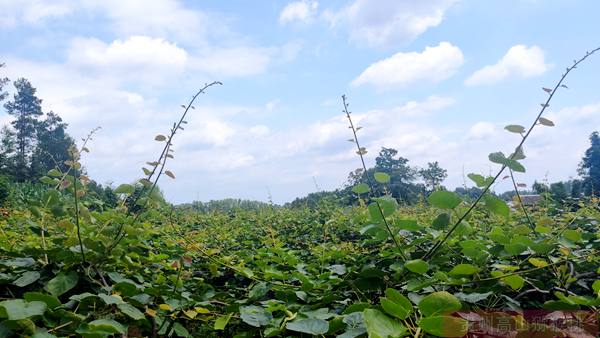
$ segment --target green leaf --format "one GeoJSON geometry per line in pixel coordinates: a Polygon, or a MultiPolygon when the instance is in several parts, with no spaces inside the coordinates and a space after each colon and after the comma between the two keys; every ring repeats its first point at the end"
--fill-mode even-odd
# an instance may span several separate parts
{"type": "Polygon", "coordinates": [[[527,260],[534,266],[540,268],[544,267],[548,265],[548,262],[542,259],[538,258],[531,258],[527,260]]]}
{"type": "Polygon", "coordinates": [[[514,133],[518,133],[520,134],[525,132],[525,127],[524,127],[520,125],[508,125],[503,128],[510,132],[514,133]]]}
{"type": "Polygon", "coordinates": [[[431,205],[438,208],[445,209],[453,209],[457,207],[461,202],[460,197],[456,194],[452,192],[448,191],[436,191],[429,195],[428,200],[431,205]]]}
{"type": "Polygon", "coordinates": [[[59,170],[55,169],[52,169],[47,172],[47,174],[48,176],[53,177],[61,177],[62,175],[62,174],[59,170]]]}
{"type": "Polygon", "coordinates": [[[518,172],[525,173],[526,171],[525,167],[520,163],[514,159],[506,159],[506,163],[505,161],[506,166],[516,172],[518,172]]]}
{"type": "Polygon", "coordinates": [[[538,122],[542,125],[551,127],[555,125],[552,121],[543,117],[540,117],[538,120],[538,122]]]}
{"type": "Polygon", "coordinates": [[[515,153],[511,154],[512,155],[508,157],[511,158],[514,160],[521,160],[526,158],[525,154],[524,154],[522,146],[516,149],[515,153]]]}
{"type": "Polygon", "coordinates": [[[54,180],[49,177],[45,176],[44,176],[40,178],[40,182],[44,183],[45,184],[51,185],[54,184],[54,180]]]}
{"type": "Polygon", "coordinates": [[[552,232],[552,228],[547,226],[542,226],[544,225],[537,224],[535,227],[535,231],[539,233],[544,234],[550,233],[552,232]]]}
{"type": "Polygon", "coordinates": [[[13,299],[0,302],[0,318],[8,318],[8,320],[20,320],[28,318],[35,316],[39,316],[43,315],[45,311],[47,306],[44,302],[38,301],[27,302],[22,299],[13,299]]]}
{"type": "Polygon", "coordinates": [[[382,222],[384,218],[382,212],[382,208],[380,211],[380,205],[379,207],[377,203],[374,202],[369,204],[367,208],[368,210],[371,221],[375,222],[376,223],[382,222]]]}
{"type": "Polygon", "coordinates": [[[471,275],[479,271],[480,270],[476,267],[470,264],[459,264],[455,266],[454,266],[452,270],[448,273],[451,275],[459,276],[460,275],[471,275]]]}
{"type": "Polygon", "coordinates": [[[395,198],[388,196],[382,196],[384,197],[380,197],[373,199],[378,202],[382,210],[385,217],[392,215],[392,214],[397,210],[398,204],[395,198]]]}
{"type": "Polygon", "coordinates": [[[404,336],[406,329],[403,325],[375,309],[365,309],[363,312],[363,316],[368,335],[369,338],[392,338],[404,336]]]}
{"type": "Polygon", "coordinates": [[[269,289],[269,287],[267,283],[263,282],[259,282],[251,288],[248,295],[249,299],[253,299],[251,300],[258,299],[264,297],[267,293],[269,289]]]}
{"type": "Polygon", "coordinates": [[[406,313],[405,317],[412,313],[413,309],[413,306],[409,299],[404,296],[398,291],[394,289],[390,288],[389,288],[385,290],[386,299],[387,299],[402,307],[406,313]]]}
{"type": "Polygon", "coordinates": [[[517,275],[512,275],[504,277],[501,280],[508,285],[514,290],[518,290],[523,287],[525,281],[521,276],[517,275]]]}
{"type": "Polygon", "coordinates": [[[395,220],[394,225],[400,229],[409,231],[414,232],[420,231],[423,229],[420,225],[419,227],[417,220],[411,219],[398,219],[400,220],[395,220]]]}
{"type": "Polygon", "coordinates": [[[243,321],[251,326],[258,327],[267,325],[273,318],[272,314],[268,312],[262,307],[256,306],[250,305],[252,306],[244,306],[240,307],[240,316],[243,321]]]}
{"type": "Polygon", "coordinates": [[[298,319],[287,323],[286,326],[287,329],[293,331],[305,333],[313,335],[322,335],[326,333],[329,329],[329,324],[327,321],[320,319],[309,318],[305,319],[298,319]]]}
{"type": "Polygon", "coordinates": [[[17,258],[4,260],[0,260],[0,265],[2,265],[13,268],[26,267],[27,267],[31,266],[35,264],[35,260],[33,258],[27,257],[19,257],[17,258]]]}
{"type": "Polygon", "coordinates": [[[491,162],[499,164],[505,164],[507,158],[505,156],[502,152],[496,152],[494,153],[490,153],[488,157],[491,162]]]}
{"type": "Polygon", "coordinates": [[[563,236],[565,238],[572,242],[577,242],[581,240],[582,239],[582,235],[580,231],[571,229],[569,229],[564,231],[563,236]]]}
{"type": "Polygon", "coordinates": [[[13,281],[13,285],[20,287],[23,287],[35,282],[36,281],[40,278],[40,273],[36,271],[27,271],[22,274],[19,278],[13,281]]]}
{"type": "Polygon", "coordinates": [[[80,302],[87,298],[92,297],[98,297],[97,295],[87,292],[84,293],[70,296],[69,299],[72,300],[79,302],[80,302]]]}
{"type": "Polygon", "coordinates": [[[387,183],[390,181],[390,177],[387,173],[379,172],[375,172],[374,175],[375,180],[380,183],[385,184],[383,183],[387,183]]]}
{"type": "Polygon", "coordinates": [[[600,296],[600,280],[596,280],[592,285],[592,289],[596,295],[600,296]]]}
{"type": "Polygon", "coordinates": [[[120,304],[124,303],[124,302],[121,296],[117,295],[109,295],[101,293],[100,292],[97,296],[103,300],[106,305],[120,304]]]}
{"type": "Polygon", "coordinates": [[[114,193],[119,194],[132,194],[135,190],[134,186],[130,184],[120,184],[114,191],[114,193]]]}
{"type": "Polygon", "coordinates": [[[360,184],[355,185],[352,189],[353,192],[357,194],[362,194],[366,193],[370,191],[370,189],[368,185],[364,183],[360,183],[360,184]]]}
{"type": "Polygon", "coordinates": [[[71,289],[77,285],[78,279],[78,275],[75,271],[71,271],[65,274],[61,272],[47,283],[44,289],[53,295],[57,297],[63,294],[71,289]]]}
{"type": "Polygon", "coordinates": [[[122,334],[126,334],[126,327],[120,323],[114,320],[110,319],[98,319],[88,323],[88,327],[92,330],[96,330],[106,332],[122,334]]]}
{"type": "Polygon", "coordinates": [[[471,303],[476,303],[483,300],[487,299],[488,297],[494,293],[495,292],[489,291],[491,292],[481,293],[470,293],[466,294],[461,292],[454,294],[457,298],[463,301],[471,303]]]}
{"type": "Polygon", "coordinates": [[[470,179],[476,184],[476,186],[481,188],[485,187],[491,183],[493,179],[493,177],[487,177],[487,178],[481,175],[473,173],[471,173],[466,176],[470,179]]]}
{"type": "Polygon", "coordinates": [[[181,324],[177,322],[173,325],[173,330],[178,337],[191,337],[191,336],[188,330],[181,324]]]}
{"type": "Polygon", "coordinates": [[[484,198],[486,208],[491,212],[501,217],[508,219],[510,212],[508,205],[502,200],[490,194],[486,194],[484,198]]]}
{"type": "Polygon", "coordinates": [[[459,300],[454,296],[446,291],[439,291],[428,295],[421,300],[418,305],[419,310],[426,316],[430,316],[436,314],[445,314],[453,312],[460,310],[462,306],[459,300]]]}
{"type": "MultiPolygon", "coordinates": [[[[342,321],[346,326],[346,331],[341,334],[336,336],[336,338],[355,338],[360,336],[366,333],[366,328],[365,326],[362,312],[355,312],[344,316],[342,321]]],[[[331,324],[330,329],[331,331],[331,324]]]]}
{"type": "Polygon", "coordinates": [[[442,230],[446,228],[449,224],[451,219],[451,217],[449,213],[444,212],[444,213],[439,214],[433,222],[432,227],[437,230],[442,230]]]}
{"type": "Polygon", "coordinates": [[[386,298],[380,298],[381,305],[385,312],[391,315],[400,319],[405,319],[412,313],[413,309],[412,303],[404,296],[394,289],[388,288],[385,293],[386,293],[386,298]]]}
{"type": "Polygon", "coordinates": [[[404,307],[386,298],[380,298],[380,303],[384,311],[388,314],[392,316],[396,317],[400,319],[405,319],[408,315],[408,313],[404,307]]]}
{"type": "Polygon", "coordinates": [[[214,326],[213,328],[216,330],[224,330],[226,326],[230,320],[233,314],[234,313],[231,313],[221,316],[215,321],[214,326]]]}
{"type": "Polygon", "coordinates": [[[47,308],[53,309],[61,305],[61,303],[57,297],[39,292],[28,292],[23,295],[24,299],[29,302],[38,301],[44,302],[49,307],[47,308]]]}
{"type": "Polygon", "coordinates": [[[433,316],[435,317],[422,318],[418,323],[419,327],[423,329],[426,332],[433,335],[441,337],[462,337],[467,335],[469,324],[467,320],[461,318],[449,316],[433,316]]]}
{"type": "Polygon", "coordinates": [[[429,269],[429,264],[421,259],[414,259],[416,260],[411,260],[404,263],[404,266],[410,271],[415,273],[422,274],[426,273],[429,269]]]}
{"type": "Polygon", "coordinates": [[[145,318],[144,314],[142,312],[132,305],[127,303],[122,303],[117,305],[117,306],[121,312],[125,314],[134,320],[141,320],[145,318]]]}

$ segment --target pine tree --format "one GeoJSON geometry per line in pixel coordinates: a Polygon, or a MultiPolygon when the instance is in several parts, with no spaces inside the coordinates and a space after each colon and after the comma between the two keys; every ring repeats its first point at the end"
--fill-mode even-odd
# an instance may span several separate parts
{"type": "MultiPolygon", "coordinates": [[[[9,81],[9,79],[0,77],[0,102],[2,102],[8,95],[8,93],[4,91],[4,87],[9,81]]],[[[5,65],[4,63],[0,63],[0,69],[4,67],[5,65]]]]}
{"type": "Polygon", "coordinates": [[[29,158],[35,142],[36,132],[38,117],[42,115],[41,104],[42,100],[36,97],[36,90],[27,79],[21,78],[13,82],[17,91],[14,95],[13,100],[8,102],[4,105],[8,114],[16,117],[11,123],[15,131],[16,137],[16,149],[17,151],[15,160],[16,170],[13,177],[18,181],[24,181],[31,178],[29,167],[29,158]]]}
{"type": "Polygon", "coordinates": [[[591,195],[600,196],[600,136],[598,132],[593,132],[590,136],[591,147],[587,149],[579,167],[578,171],[583,180],[583,190],[586,195],[591,195]]]}
{"type": "Polygon", "coordinates": [[[36,137],[36,147],[32,155],[31,166],[31,171],[32,177],[38,177],[46,174],[51,169],[58,167],[63,171],[67,169],[64,162],[69,159],[69,149],[74,145],[74,141],[66,132],[67,124],[56,114],[51,112],[46,114],[46,118],[37,124],[36,137]]]}
{"type": "Polygon", "coordinates": [[[15,136],[14,132],[7,126],[5,124],[0,131],[0,172],[2,176],[10,176],[14,171],[15,136]]]}

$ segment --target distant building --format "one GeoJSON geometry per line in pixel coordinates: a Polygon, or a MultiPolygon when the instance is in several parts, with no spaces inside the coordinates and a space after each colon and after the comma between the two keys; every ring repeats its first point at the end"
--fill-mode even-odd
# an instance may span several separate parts
{"type": "MultiPolygon", "coordinates": [[[[541,201],[542,197],[543,196],[536,194],[532,194],[534,195],[520,195],[521,199],[523,205],[528,206],[532,206],[537,204],[541,201]]],[[[518,198],[516,195],[512,198],[514,199],[508,203],[510,207],[515,208],[518,204],[518,198]]]]}
{"type": "Polygon", "coordinates": [[[529,206],[537,204],[541,201],[542,198],[541,195],[535,194],[533,195],[521,195],[521,200],[523,205],[529,205],[529,206]]]}

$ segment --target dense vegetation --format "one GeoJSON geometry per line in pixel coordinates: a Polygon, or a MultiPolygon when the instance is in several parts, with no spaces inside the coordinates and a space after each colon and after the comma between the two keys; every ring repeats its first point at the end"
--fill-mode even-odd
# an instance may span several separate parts
{"type": "MultiPolygon", "coordinates": [[[[237,200],[173,206],[164,201],[157,184],[161,176],[176,177],[166,166],[174,158],[170,148],[197,95],[218,83],[208,84],[196,94],[168,134],[154,137],[165,146],[156,160],[147,162],[139,182],[103,188],[86,176],[80,160],[89,150],[94,131],[76,148],[57,115],[48,112],[44,121],[34,88],[25,80],[16,80],[17,94],[4,105],[16,120],[2,135],[15,148],[4,148],[2,192],[6,197],[0,218],[0,337],[22,336],[43,337],[171,336],[216,337],[336,336],[341,337],[462,336],[470,334],[520,337],[541,336],[595,336],[598,330],[596,309],[600,304],[600,254],[598,190],[600,179],[600,141],[597,133],[591,134],[591,145],[580,165],[581,180],[554,187],[536,186],[545,198],[533,207],[519,203],[521,197],[513,173],[526,170],[519,161],[525,157],[523,145],[534,126],[548,127],[554,124],[541,116],[574,64],[553,89],[543,88],[550,95],[530,128],[509,124],[507,131],[517,134],[522,141],[508,157],[499,151],[489,156],[500,168],[496,177],[468,174],[474,185],[452,193],[441,186],[447,173],[435,162],[422,169],[411,168],[395,149],[382,148],[374,168],[363,168],[351,174],[348,186],[334,192],[321,192],[285,207],[237,200]],[[515,186],[515,203],[512,208],[489,189],[505,170],[515,186]],[[545,322],[533,326],[532,309],[538,309],[545,322]],[[489,319],[502,319],[503,326],[481,324],[489,319]]],[[[361,161],[367,150],[361,146],[344,97],[344,106],[353,134],[352,142],[361,161]]]]}

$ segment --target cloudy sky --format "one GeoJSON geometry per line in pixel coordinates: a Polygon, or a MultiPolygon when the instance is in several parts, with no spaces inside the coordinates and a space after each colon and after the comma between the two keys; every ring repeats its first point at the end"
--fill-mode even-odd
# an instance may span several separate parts
{"type": "MultiPolygon", "coordinates": [[[[38,90],[45,111],[55,111],[69,123],[69,132],[79,140],[96,126],[102,126],[83,162],[92,177],[102,183],[123,184],[141,176],[143,162],[155,160],[161,145],[153,140],[155,133],[166,133],[181,112],[181,107],[206,81],[221,80],[224,86],[212,88],[198,101],[184,132],[175,137],[176,157],[168,166],[178,178],[165,178],[161,185],[169,201],[178,202],[234,197],[267,200],[270,191],[275,202],[281,203],[316,190],[313,177],[321,189],[333,189],[344,184],[348,173],[359,166],[343,114],[340,95],[347,94],[371,163],[381,147],[394,147],[416,167],[437,159],[448,171],[447,187],[464,185],[464,174],[475,172],[486,174],[497,168],[486,160],[489,152],[510,152],[520,139],[502,129],[507,124],[530,124],[547,95],[541,88],[552,86],[572,60],[600,45],[599,2],[592,0],[512,0],[506,1],[438,0],[222,1],[134,0],[0,0],[0,62],[7,63],[0,76],[28,78],[38,90]]],[[[567,79],[568,88],[557,95],[547,115],[557,127],[536,129],[525,148],[527,173],[519,174],[518,181],[532,183],[534,179],[563,180],[576,175],[577,164],[588,144],[589,133],[600,128],[600,54],[583,65],[567,79]]],[[[11,119],[0,109],[0,120],[5,124],[11,119]]],[[[502,182],[495,190],[507,190],[509,182],[502,182]]]]}

